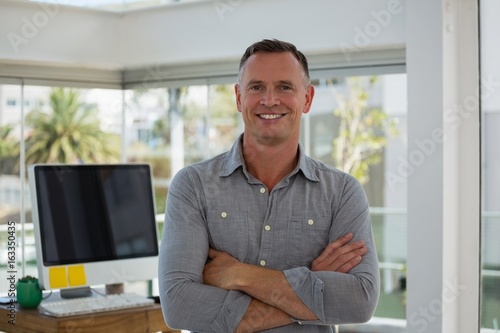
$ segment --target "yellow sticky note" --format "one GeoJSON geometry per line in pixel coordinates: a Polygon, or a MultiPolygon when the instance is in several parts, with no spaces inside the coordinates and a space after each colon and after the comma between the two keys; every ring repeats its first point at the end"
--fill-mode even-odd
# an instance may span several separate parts
{"type": "Polygon", "coordinates": [[[75,266],[69,266],[68,269],[68,278],[70,287],[82,286],[86,285],[86,279],[85,270],[83,265],[79,265],[75,266]]]}
{"type": "Polygon", "coordinates": [[[68,287],[68,282],[66,272],[66,268],[64,267],[51,267],[50,269],[49,267],[49,272],[50,288],[55,289],[68,287]]]}

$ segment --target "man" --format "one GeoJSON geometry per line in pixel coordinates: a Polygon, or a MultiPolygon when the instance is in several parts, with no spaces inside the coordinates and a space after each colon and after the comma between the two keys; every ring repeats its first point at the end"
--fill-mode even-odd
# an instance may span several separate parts
{"type": "Polygon", "coordinates": [[[373,240],[367,199],[359,183],[351,176],[305,156],[299,141],[301,115],[309,112],[314,95],[314,89],[309,80],[307,60],[292,44],[276,40],[264,40],[250,46],[241,59],[238,82],[235,86],[236,103],[245,123],[244,131],[229,152],[184,168],[174,178],[168,193],[164,232],[161,244],[159,274],[160,295],[164,316],[169,326],[199,332],[333,332],[333,324],[364,322],[370,319],[378,301],[379,281],[377,256],[373,240]]]}

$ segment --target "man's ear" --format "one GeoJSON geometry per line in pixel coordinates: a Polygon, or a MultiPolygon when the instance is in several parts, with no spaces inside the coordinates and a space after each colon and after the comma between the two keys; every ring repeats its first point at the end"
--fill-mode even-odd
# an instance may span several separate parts
{"type": "Polygon", "coordinates": [[[307,88],[306,93],[306,101],[304,106],[303,113],[305,114],[309,112],[311,107],[315,92],[314,86],[313,85],[309,85],[307,88]]]}
{"type": "Polygon", "coordinates": [[[236,105],[239,112],[241,112],[241,93],[239,84],[235,84],[234,87],[235,93],[236,105]]]}

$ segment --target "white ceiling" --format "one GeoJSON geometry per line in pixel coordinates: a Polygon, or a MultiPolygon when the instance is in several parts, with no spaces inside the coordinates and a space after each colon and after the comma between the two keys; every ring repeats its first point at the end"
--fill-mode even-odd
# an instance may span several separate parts
{"type": "Polygon", "coordinates": [[[18,0],[21,1],[40,2],[71,6],[78,7],[89,8],[106,11],[119,12],[123,12],[140,9],[147,8],[191,2],[202,1],[209,1],[207,0],[18,0]]]}
{"type": "Polygon", "coordinates": [[[61,5],[64,0],[51,4],[29,1],[0,0],[0,34],[7,37],[0,39],[0,77],[37,80],[42,78],[108,84],[128,82],[135,84],[148,84],[165,80],[192,79],[207,77],[234,75],[237,71],[238,61],[247,46],[263,38],[276,38],[292,42],[309,57],[311,69],[338,69],[393,64],[404,64],[405,12],[403,3],[394,9],[391,0],[299,0],[246,0],[182,0],[178,3],[121,12],[61,5]],[[381,22],[380,13],[388,13],[381,22]]]}

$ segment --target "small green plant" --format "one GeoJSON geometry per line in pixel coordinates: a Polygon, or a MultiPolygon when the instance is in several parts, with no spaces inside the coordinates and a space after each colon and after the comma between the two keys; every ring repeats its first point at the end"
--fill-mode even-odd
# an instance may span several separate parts
{"type": "Polygon", "coordinates": [[[24,282],[32,281],[37,280],[37,278],[29,275],[24,277],[23,277],[19,279],[19,281],[24,282]]]}

